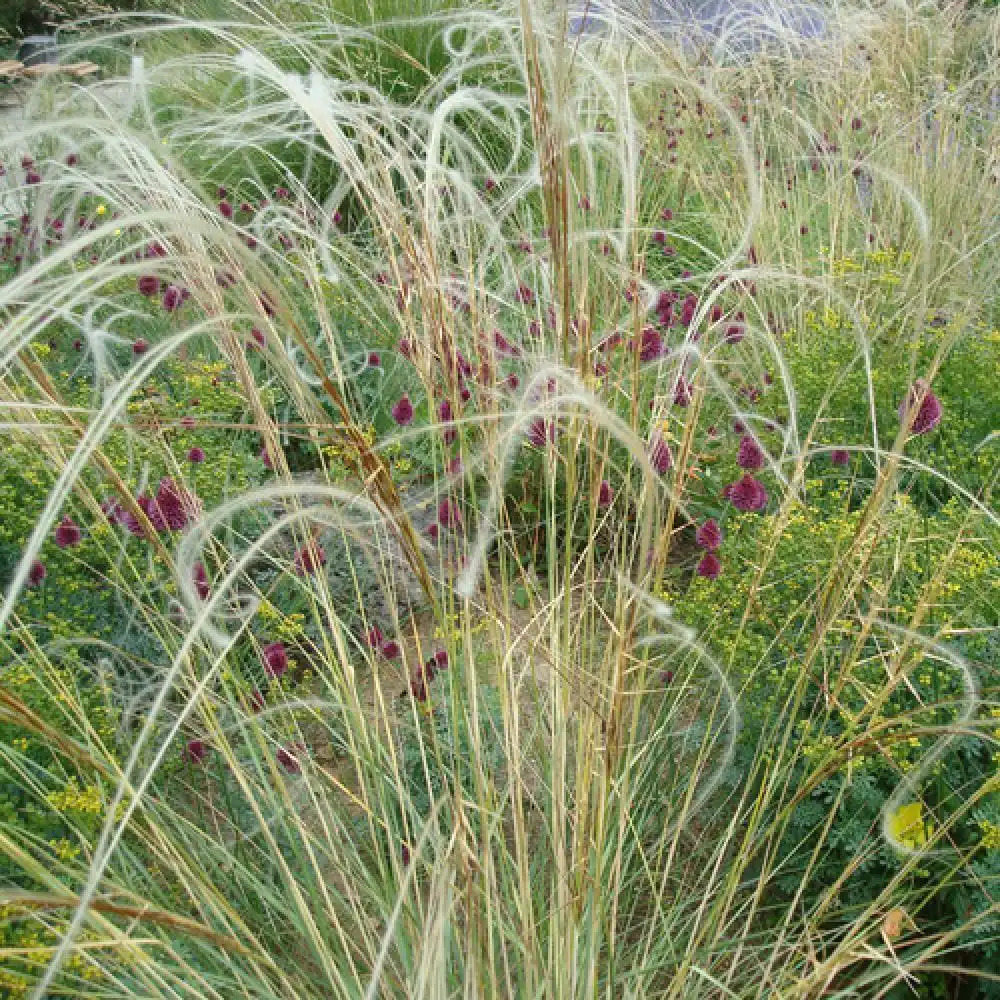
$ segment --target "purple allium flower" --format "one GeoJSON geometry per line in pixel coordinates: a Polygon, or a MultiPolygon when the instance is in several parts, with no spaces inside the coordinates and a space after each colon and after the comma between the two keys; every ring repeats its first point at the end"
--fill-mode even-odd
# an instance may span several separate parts
{"type": "Polygon", "coordinates": [[[288,667],[288,659],[285,647],[280,641],[275,641],[263,647],[261,657],[265,671],[271,678],[280,678],[286,671],[288,667]]]}
{"type": "Polygon", "coordinates": [[[414,409],[408,395],[404,394],[392,407],[391,414],[395,422],[401,426],[407,426],[412,422],[414,414],[414,409]]]}
{"type": "Polygon", "coordinates": [[[338,210],[333,213],[332,220],[333,224],[338,227],[342,224],[343,220],[342,213],[338,210]]]}
{"type": "Polygon", "coordinates": [[[530,287],[520,283],[515,294],[515,299],[519,302],[526,304],[531,304],[534,300],[534,293],[530,287]]]}
{"type": "Polygon", "coordinates": [[[251,337],[253,342],[254,343],[248,346],[257,347],[263,349],[266,345],[266,335],[258,328],[255,327],[251,329],[251,337]]]}
{"type": "Polygon", "coordinates": [[[447,650],[438,650],[434,653],[433,660],[439,670],[447,670],[449,666],[449,656],[447,650]]]}
{"type": "Polygon", "coordinates": [[[688,328],[693,320],[698,303],[698,299],[693,293],[689,293],[685,298],[682,304],[680,319],[681,325],[688,328]]]}
{"type": "Polygon", "coordinates": [[[26,184],[31,185],[36,185],[40,183],[42,179],[40,174],[34,171],[29,170],[26,174],[25,179],[26,184]]]}
{"type": "Polygon", "coordinates": [[[848,466],[850,463],[850,452],[845,449],[833,449],[830,454],[830,459],[832,465],[839,466],[848,466]]]}
{"type": "Polygon", "coordinates": [[[265,445],[265,447],[260,448],[259,457],[265,467],[271,471],[273,468],[273,461],[265,445]]]}
{"type": "Polygon", "coordinates": [[[547,444],[555,440],[555,427],[553,423],[542,418],[536,418],[530,424],[527,435],[527,442],[532,446],[539,449],[545,448],[547,444]]]}
{"type": "Polygon", "coordinates": [[[439,503],[437,514],[437,521],[444,529],[456,528],[462,524],[462,518],[461,511],[456,501],[451,498],[445,498],[439,503]]]}
{"type": "Polygon", "coordinates": [[[154,275],[143,275],[138,278],[137,283],[138,291],[143,295],[151,298],[159,295],[161,284],[159,278],[154,275]]]}
{"type": "Polygon", "coordinates": [[[132,351],[135,356],[140,356],[146,353],[149,348],[148,342],[143,338],[137,338],[132,345],[132,351]]]}
{"type": "Polygon", "coordinates": [[[393,660],[399,657],[400,651],[399,643],[394,640],[388,640],[382,644],[379,648],[381,655],[388,660],[393,660]]]}
{"type": "Polygon", "coordinates": [[[432,542],[437,542],[440,532],[439,526],[435,521],[426,528],[426,533],[432,542]]]}
{"type": "Polygon", "coordinates": [[[613,501],[614,497],[614,491],[607,479],[603,479],[600,484],[598,491],[598,507],[603,508],[609,507],[613,501]]]}
{"type": "Polygon", "coordinates": [[[183,759],[188,763],[194,765],[199,765],[203,763],[208,753],[208,746],[203,740],[191,739],[186,745],[183,752],[183,759]]]}
{"type": "Polygon", "coordinates": [[[371,648],[377,648],[381,646],[384,641],[384,637],[382,631],[377,625],[373,625],[367,631],[365,635],[365,643],[371,648]]]}
{"type": "Polygon", "coordinates": [[[228,220],[233,219],[234,211],[232,204],[226,200],[221,200],[218,205],[218,209],[221,215],[228,220]]]}
{"type": "Polygon", "coordinates": [[[297,774],[301,772],[301,765],[300,758],[305,750],[305,746],[301,743],[296,742],[286,747],[279,748],[276,753],[275,758],[282,768],[289,774],[297,774]]]}
{"type": "Polygon", "coordinates": [[[186,527],[189,522],[197,518],[200,512],[200,502],[197,497],[169,477],[164,477],[159,484],[155,497],[151,498],[147,496],[137,498],[137,502],[142,506],[154,529],[159,532],[166,531],[179,531],[186,527]]]}
{"type": "Polygon", "coordinates": [[[162,306],[166,312],[171,313],[177,311],[183,303],[184,299],[183,291],[181,287],[172,283],[164,289],[162,297],[162,306]]]}
{"type": "Polygon", "coordinates": [[[657,473],[663,475],[673,467],[673,457],[668,444],[657,430],[652,437],[649,443],[648,451],[650,462],[657,473]]]}
{"type": "Polygon", "coordinates": [[[742,468],[748,470],[758,470],[764,465],[765,456],[763,451],[751,435],[745,435],[741,438],[737,458],[737,464],[742,468]]]}
{"type": "Polygon", "coordinates": [[[906,397],[899,406],[899,419],[904,424],[911,419],[910,434],[918,435],[934,429],[940,422],[943,411],[940,401],[930,389],[926,379],[918,378],[909,390],[906,397]]]}
{"type": "Polygon", "coordinates": [[[75,153],[71,153],[67,155],[65,162],[68,167],[74,167],[78,165],[79,161],[79,156],[75,153]]]}
{"type": "Polygon", "coordinates": [[[68,548],[73,547],[79,544],[82,538],[82,533],[80,528],[69,516],[65,516],[56,527],[54,534],[54,539],[57,546],[61,548],[68,548]]]}
{"type": "Polygon", "coordinates": [[[762,484],[747,472],[740,480],[725,487],[722,495],[731,502],[736,509],[746,512],[762,510],[766,506],[768,498],[766,491],[762,484]]]}
{"type": "Polygon", "coordinates": [[[193,464],[199,464],[204,462],[206,458],[205,452],[201,447],[195,446],[190,449],[187,454],[187,460],[193,464]]]}
{"type": "Polygon", "coordinates": [[[745,335],[745,329],[742,323],[733,323],[726,326],[724,333],[724,338],[727,344],[736,344],[742,341],[745,335]]]}
{"type": "Polygon", "coordinates": [[[32,587],[37,587],[43,582],[47,575],[46,568],[40,560],[36,559],[32,561],[27,578],[28,585],[32,587]]]}
{"type": "Polygon", "coordinates": [[[203,601],[207,599],[210,594],[210,590],[206,568],[202,562],[197,562],[193,568],[192,575],[195,591],[199,599],[203,601]]]}
{"type": "Polygon", "coordinates": [[[374,351],[368,352],[367,361],[367,365],[372,368],[377,368],[381,367],[381,359],[379,353],[374,351]]]}
{"type": "Polygon", "coordinates": [[[682,407],[687,407],[692,402],[693,396],[693,388],[690,381],[682,376],[678,378],[674,388],[674,396],[673,401],[675,405],[682,407]]]}
{"type": "Polygon", "coordinates": [[[327,557],[324,548],[316,542],[311,542],[296,551],[294,558],[294,570],[299,575],[307,575],[317,572],[326,562],[327,557]]]}
{"type": "Polygon", "coordinates": [[[717,550],[720,546],[723,540],[723,536],[718,524],[714,518],[710,518],[697,528],[695,539],[698,546],[710,552],[717,550]]]}
{"type": "Polygon", "coordinates": [[[516,372],[511,372],[505,377],[504,384],[509,391],[516,391],[520,384],[520,379],[516,372]]]}
{"type": "Polygon", "coordinates": [[[698,576],[712,580],[716,579],[721,574],[722,565],[715,552],[706,552],[698,564],[696,572],[698,576]]]}
{"type": "Polygon", "coordinates": [[[262,711],[266,705],[266,698],[264,693],[258,689],[253,689],[248,696],[248,701],[253,712],[256,713],[262,711]]]}
{"type": "Polygon", "coordinates": [[[640,362],[649,362],[661,358],[665,352],[662,337],[655,327],[647,326],[640,332],[639,351],[640,362]]]}

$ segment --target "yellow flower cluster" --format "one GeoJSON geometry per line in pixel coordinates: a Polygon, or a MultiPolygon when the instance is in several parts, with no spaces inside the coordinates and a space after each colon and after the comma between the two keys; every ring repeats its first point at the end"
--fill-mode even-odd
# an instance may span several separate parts
{"type": "Polygon", "coordinates": [[[64,789],[60,791],[49,793],[45,798],[53,808],[64,813],[74,812],[98,815],[103,811],[104,803],[98,785],[88,785],[81,790],[75,777],[69,779],[64,789]]]}

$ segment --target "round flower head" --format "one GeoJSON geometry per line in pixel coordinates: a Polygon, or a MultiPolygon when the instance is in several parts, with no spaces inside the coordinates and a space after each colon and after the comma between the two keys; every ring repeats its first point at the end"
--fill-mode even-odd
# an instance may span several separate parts
{"type": "Polygon", "coordinates": [[[461,511],[456,501],[450,498],[446,498],[439,503],[437,514],[437,522],[444,528],[454,528],[460,526],[462,522],[462,518],[461,511]]]}
{"type": "Polygon", "coordinates": [[[365,634],[365,643],[371,648],[377,648],[381,646],[384,640],[383,633],[377,625],[373,625],[365,634]]]}
{"type": "Polygon", "coordinates": [[[61,548],[68,548],[73,547],[80,543],[82,536],[82,531],[68,515],[61,520],[54,533],[54,539],[57,545],[61,548]]]}
{"type": "Polygon", "coordinates": [[[698,564],[696,572],[698,576],[712,580],[716,579],[721,573],[722,566],[720,561],[714,552],[706,552],[698,564]]]}
{"type": "Polygon", "coordinates": [[[193,580],[196,593],[199,599],[203,601],[209,597],[210,591],[206,568],[202,562],[199,562],[194,565],[192,573],[193,580]]]}
{"type": "Polygon", "coordinates": [[[193,739],[186,744],[183,754],[184,760],[188,763],[195,765],[199,765],[203,763],[208,753],[208,746],[204,741],[193,739]]]}
{"type": "Polygon", "coordinates": [[[279,748],[275,755],[275,759],[284,770],[290,774],[297,774],[301,772],[300,756],[306,751],[304,745],[300,743],[295,743],[285,747],[279,748]]]}
{"type": "Polygon", "coordinates": [[[723,496],[731,502],[736,509],[747,512],[762,510],[766,506],[768,498],[766,491],[761,483],[748,473],[737,482],[730,484],[724,489],[723,496]]]}
{"type": "Polygon", "coordinates": [[[193,464],[199,464],[204,462],[206,458],[205,451],[201,448],[196,446],[191,448],[187,454],[187,460],[193,464]]]}
{"type": "Polygon", "coordinates": [[[172,284],[167,286],[162,295],[162,305],[165,311],[172,313],[179,309],[184,300],[183,290],[179,285],[172,284]]]}
{"type": "Polygon", "coordinates": [[[848,450],[844,449],[834,449],[830,454],[830,460],[832,465],[839,466],[846,466],[850,464],[850,454],[848,450]]]}
{"type": "Polygon", "coordinates": [[[747,434],[741,438],[737,458],[737,463],[742,469],[753,470],[760,469],[764,463],[764,452],[753,438],[747,434]]]}
{"type": "Polygon", "coordinates": [[[286,649],[280,641],[269,643],[263,648],[261,657],[266,672],[270,677],[279,678],[285,673],[288,667],[288,659],[286,649]]]}
{"type": "Polygon", "coordinates": [[[547,421],[541,418],[537,418],[531,422],[527,436],[527,440],[530,445],[539,449],[545,448],[547,444],[555,440],[555,426],[551,421],[547,421]]]}
{"type": "Polygon", "coordinates": [[[154,275],[141,275],[137,281],[137,287],[140,294],[151,298],[159,295],[161,284],[159,278],[154,275]]]}
{"type": "Polygon", "coordinates": [[[294,564],[295,572],[299,575],[307,575],[317,572],[326,562],[326,554],[322,546],[315,542],[311,542],[297,551],[294,557],[294,564]]]}
{"type": "Polygon", "coordinates": [[[380,652],[382,656],[389,660],[394,660],[399,656],[400,650],[399,644],[393,640],[389,640],[380,645],[380,652]]]}
{"type": "Polygon", "coordinates": [[[610,506],[614,498],[614,491],[610,484],[607,480],[602,480],[599,486],[598,495],[598,506],[601,508],[606,508],[610,506]]]}
{"type": "Polygon", "coordinates": [[[916,435],[932,430],[939,424],[943,411],[940,401],[930,389],[927,381],[919,377],[909,390],[906,397],[901,403],[899,409],[899,418],[902,423],[912,420],[909,433],[916,435]]]}
{"type": "Polygon", "coordinates": [[[46,569],[43,563],[39,560],[35,559],[30,566],[27,579],[28,585],[32,587],[37,587],[43,582],[47,575],[46,569]]]}
{"type": "Polygon", "coordinates": [[[368,366],[372,368],[377,368],[381,367],[381,359],[379,353],[374,351],[368,353],[367,362],[368,366]]]}
{"type": "Polygon", "coordinates": [[[723,540],[722,532],[714,518],[710,518],[701,525],[699,527],[696,532],[696,541],[697,545],[710,552],[717,550],[720,546],[723,540]]]}
{"type": "Polygon", "coordinates": [[[674,404],[680,407],[687,407],[692,402],[693,396],[693,388],[691,382],[683,377],[679,377],[674,388],[674,404]]]}
{"type": "Polygon", "coordinates": [[[673,467],[673,457],[668,444],[657,431],[650,441],[648,451],[650,461],[656,472],[663,475],[673,467]]]}
{"type": "Polygon", "coordinates": [[[391,412],[393,418],[396,423],[401,426],[407,426],[412,422],[414,414],[414,409],[408,395],[404,394],[393,406],[391,412]]]}
{"type": "Polygon", "coordinates": [[[148,342],[142,338],[137,338],[132,345],[132,352],[137,357],[146,353],[149,348],[148,342]]]}

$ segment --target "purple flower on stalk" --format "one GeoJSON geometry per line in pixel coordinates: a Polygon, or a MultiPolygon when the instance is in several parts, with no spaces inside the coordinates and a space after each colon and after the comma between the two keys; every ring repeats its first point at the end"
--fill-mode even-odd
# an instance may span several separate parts
{"type": "Polygon", "coordinates": [[[673,467],[673,457],[668,444],[661,434],[657,431],[650,440],[648,452],[651,464],[658,474],[663,475],[673,467]]]}
{"type": "Polygon", "coordinates": [[[751,435],[745,435],[741,438],[737,458],[737,464],[742,468],[748,470],[757,470],[763,466],[765,458],[764,452],[751,435]]]}
{"type": "Polygon", "coordinates": [[[391,414],[395,422],[400,426],[407,426],[412,422],[414,415],[414,409],[408,395],[404,394],[392,407],[391,414]]]}
{"type": "Polygon", "coordinates": [[[384,641],[383,633],[377,625],[373,625],[365,634],[365,642],[372,649],[380,647],[384,641]]]}
{"type": "Polygon", "coordinates": [[[203,601],[207,599],[210,594],[210,590],[206,568],[202,562],[197,562],[193,568],[192,575],[195,591],[199,599],[203,601]]]}
{"type": "Polygon", "coordinates": [[[662,337],[655,327],[647,326],[640,332],[639,349],[639,357],[641,362],[649,362],[661,358],[665,352],[662,337]]]}
{"type": "Polygon", "coordinates": [[[696,571],[698,576],[711,580],[715,579],[721,574],[722,564],[714,552],[709,551],[703,556],[698,565],[696,571]]]}
{"type": "Polygon", "coordinates": [[[233,205],[226,200],[221,200],[218,205],[218,209],[221,215],[228,220],[232,220],[234,213],[233,205]]]}
{"type": "Polygon", "coordinates": [[[280,678],[286,671],[288,667],[288,659],[286,649],[280,641],[275,641],[263,647],[261,657],[266,673],[273,678],[280,678]]]}
{"type": "Polygon", "coordinates": [[[372,368],[379,368],[381,365],[381,361],[379,353],[372,351],[368,353],[367,362],[368,366],[372,368]]]}
{"type": "Polygon", "coordinates": [[[162,295],[162,305],[165,311],[169,313],[177,311],[184,301],[183,289],[175,283],[167,286],[162,295]]]}
{"type": "Polygon", "coordinates": [[[535,448],[542,449],[555,440],[555,427],[553,423],[542,418],[537,418],[531,422],[528,430],[527,439],[528,443],[535,448]]]}
{"type": "Polygon", "coordinates": [[[693,396],[693,388],[690,381],[682,376],[678,378],[674,388],[674,396],[673,400],[674,404],[680,407],[687,407],[692,402],[693,396]]]}
{"type": "Polygon", "coordinates": [[[305,748],[304,744],[297,742],[284,747],[279,748],[276,753],[275,759],[288,774],[296,774],[300,773],[302,768],[300,760],[300,756],[304,753],[305,748]]]}
{"type": "Polygon", "coordinates": [[[36,559],[32,561],[27,578],[28,585],[32,587],[37,587],[43,582],[47,575],[46,568],[40,560],[36,559]]]}
{"type": "Polygon", "coordinates": [[[912,420],[910,427],[910,434],[918,435],[934,429],[940,422],[944,410],[939,400],[931,390],[926,380],[918,377],[899,406],[899,418],[902,423],[912,420]]]}
{"type": "Polygon", "coordinates": [[[192,739],[186,745],[183,752],[183,759],[188,763],[194,765],[199,765],[203,763],[207,755],[209,749],[206,743],[202,740],[192,739]]]}
{"type": "Polygon", "coordinates": [[[439,503],[437,514],[437,520],[441,527],[446,529],[455,528],[461,525],[462,521],[461,511],[456,501],[451,498],[446,498],[439,503]]]}
{"type": "Polygon", "coordinates": [[[695,539],[698,546],[712,553],[719,548],[723,540],[723,535],[719,526],[714,518],[710,518],[697,528],[695,539]]]}
{"type": "Polygon", "coordinates": [[[393,660],[399,657],[400,651],[399,643],[394,640],[388,640],[381,645],[379,649],[382,656],[388,660],[393,660]]]}
{"type": "Polygon", "coordinates": [[[137,281],[137,286],[138,290],[143,296],[151,298],[159,295],[161,284],[160,279],[154,275],[141,275],[137,281]]]}
{"type": "Polygon", "coordinates": [[[601,481],[598,491],[598,498],[597,502],[599,508],[606,508],[610,506],[614,498],[614,491],[607,479],[601,481]]]}
{"type": "Polygon", "coordinates": [[[313,574],[325,565],[327,557],[325,551],[322,546],[315,542],[311,542],[296,551],[294,558],[294,571],[301,576],[313,574]]]}
{"type": "Polygon", "coordinates": [[[135,356],[140,356],[146,353],[149,348],[148,342],[143,338],[137,338],[132,345],[132,351],[135,356]]]}
{"type": "Polygon", "coordinates": [[[762,484],[747,472],[740,480],[725,487],[722,495],[731,502],[736,509],[746,512],[759,511],[765,507],[768,499],[766,491],[762,484]]]}
{"type": "Polygon", "coordinates": [[[136,500],[143,509],[156,531],[179,531],[186,527],[190,521],[196,519],[200,512],[200,502],[196,496],[168,476],[160,480],[155,497],[142,496],[136,500]]]}
{"type": "Polygon", "coordinates": [[[850,454],[848,450],[844,449],[834,449],[830,454],[830,460],[832,465],[839,466],[848,466],[850,463],[850,454]]]}
{"type": "Polygon", "coordinates": [[[57,546],[61,548],[68,548],[73,547],[79,544],[82,538],[82,533],[80,528],[69,516],[65,516],[60,522],[56,528],[54,534],[54,539],[57,546]]]}
{"type": "Polygon", "coordinates": [[[34,171],[29,170],[26,174],[25,179],[26,184],[31,185],[36,185],[42,182],[41,175],[34,171]]]}
{"type": "Polygon", "coordinates": [[[199,464],[204,462],[206,458],[205,452],[202,448],[195,446],[190,449],[187,454],[187,460],[193,464],[199,464]]]}

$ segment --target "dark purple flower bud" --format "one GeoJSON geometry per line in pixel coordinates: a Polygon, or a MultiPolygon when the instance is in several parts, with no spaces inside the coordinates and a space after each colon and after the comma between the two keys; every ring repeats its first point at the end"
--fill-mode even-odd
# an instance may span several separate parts
{"type": "Polygon", "coordinates": [[[934,429],[940,422],[943,411],[940,401],[930,389],[926,380],[919,377],[911,387],[899,407],[899,418],[903,424],[910,420],[910,434],[918,435],[934,429]]]}
{"type": "Polygon", "coordinates": [[[598,495],[598,507],[603,508],[609,507],[613,501],[614,497],[614,491],[609,482],[605,479],[599,484],[598,495]]]}
{"type": "Polygon", "coordinates": [[[204,462],[206,458],[205,452],[202,448],[195,446],[190,449],[187,454],[187,460],[193,464],[199,464],[204,462]]]}
{"type": "Polygon", "coordinates": [[[138,290],[143,296],[152,298],[159,294],[161,285],[159,278],[153,275],[143,275],[138,278],[137,284],[138,290]]]}
{"type": "Polygon", "coordinates": [[[288,667],[288,659],[286,649],[280,641],[275,641],[263,647],[261,656],[265,671],[271,678],[280,678],[286,671],[288,667]]]}
{"type": "Polygon", "coordinates": [[[383,633],[377,625],[372,625],[365,634],[365,643],[371,648],[377,648],[381,646],[384,641],[383,633]]]}
{"type": "Polygon", "coordinates": [[[210,593],[209,583],[206,568],[202,562],[198,562],[193,566],[192,576],[196,593],[199,599],[203,601],[209,597],[210,593]]]}
{"type": "Polygon", "coordinates": [[[32,561],[27,578],[28,585],[32,587],[37,587],[43,582],[47,575],[46,568],[40,560],[36,559],[32,561]]]}
{"type": "Polygon", "coordinates": [[[183,302],[184,298],[183,291],[180,286],[172,284],[167,286],[163,293],[162,300],[162,306],[166,312],[171,313],[179,309],[183,302]]]}
{"type": "Polygon", "coordinates": [[[737,463],[742,469],[753,470],[760,469],[764,464],[765,456],[763,451],[753,437],[745,434],[741,439],[738,451],[737,463]]]}
{"type": "Polygon", "coordinates": [[[761,483],[747,472],[740,480],[725,487],[722,495],[731,502],[736,509],[746,512],[759,511],[765,507],[768,499],[766,491],[761,483]]]}
{"type": "Polygon", "coordinates": [[[674,396],[673,400],[674,404],[680,407],[687,407],[693,401],[693,388],[690,381],[682,376],[678,378],[674,388],[674,396]]]}
{"type": "Polygon", "coordinates": [[[529,304],[534,301],[534,294],[531,288],[523,284],[520,284],[515,295],[516,300],[522,303],[529,304]]]}
{"type": "Polygon", "coordinates": [[[640,331],[639,352],[640,361],[644,363],[659,359],[664,355],[665,351],[662,337],[655,327],[647,326],[640,331]]]}
{"type": "Polygon", "coordinates": [[[311,542],[296,551],[294,558],[294,571],[299,575],[308,575],[317,572],[326,562],[327,557],[324,548],[316,542],[311,542]]]}
{"type": "Polygon", "coordinates": [[[276,753],[275,758],[279,765],[289,774],[297,774],[302,771],[301,758],[305,751],[305,746],[301,743],[293,743],[286,747],[279,748],[276,753]]]}
{"type": "Polygon", "coordinates": [[[698,299],[693,293],[689,293],[685,298],[683,302],[680,318],[681,325],[688,328],[693,320],[698,303],[698,299]]]}
{"type": "Polygon", "coordinates": [[[258,328],[255,327],[251,329],[251,338],[254,343],[247,346],[250,346],[262,349],[266,346],[266,335],[258,328]]]}
{"type": "Polygon", "coordinates": [[[838,466],[848,466],[850,463],[850,452],[845,449],[833,449],[830,454],[830,460],[833,465],[838,466]]]}
{"type": "Polygon", "coordinates": [[[79,156],[75,153],[69,153],[66,158],[66,165],[71,168],[77,166],[79,162],[79,156]]]}
{"type": "Polygon", "coordinates": [[[393,640],[389,640],[380,645],[380,652],[382,656],[388,660],[393,660],[399,657],[400,651],[399,643],[393,640]]]}
{"type": "Polygon", "coordinates": [[[194,765],[199,765],[203,763],[208,753],[208,746],[204,741],[193,739],[186,744],[183,754],[183,759],[188,763],[194,765]]]}
{"type": "Polygon", "coordinates": [[[439,503],[437,514],[437,520],[440,526],[446,529],[454,528],[460,526],[462,522],[462,518],[461,511],[456,501],[451,498],[446,498],[439,503]]]}
{"type": "Polygon", "coordinates": [[[696,532],[696,542],[698,546],[709,551],[714,551],[719,548],[723,540],[723,536],[718,524],[714,518],[710,518],[701,525],[699,527],[696,532]]]}
{"type": "Polygon", "coordinates": [[[225,200],[221,200],[218,205],[218,209],[221,215],[228,220],[233,219],[234,211],[232,204],[225,200]]]}
{"type": "Polygon", "coordinates": [[[368,353],[367,362],[368,366],[372,368],[377,368],[381,367],[381,362],[380,355],[374,351],[368,353]]]}
{"type": "Polygon", "coordinates": [[[140,356],[146,353],[149,348],[148,342],[142,338],[137,338],[132,345],[132,351],[135,356],[140,356]]]}
{"type": "Polygon", "coordinates": [[[722,566],[720,561],[714,552],[706,552],[698,564],[696,571],[698,576],[711,580],[717,579],[721,572],[722,566]]]}
{"type": "Polygon", "coordinates": [[[434,653],[433,660],[438,670],[446,670],[449,666],[449,656],[447,650],[438,650],[434,653]]]}
{"type": "Polygon", "coordinates": [[[56,527],[54,534],[54,540],[58,547],[63,548],[68,548],[73,547],[79,544],[82,538],[82,533],[80,528],[69,516],[65,516],[56,527]]]}
{"type": "Polygon", "coordinates": [[[26,184],[31,185],[36,185],[42,182],[41,175],[34,171],[29,171],[26,173],[25,180],[26,184]]]}
{"type": "Polygon", "coordinates": [[[648,452],[650,461],[657,474],[663,475],[673,467],[673,456],[668,444],[659,431],[655,431],[649,443],[648,452]]]}
{"type": "Polygon", "coordinates": [[[391,414],[395,422],[400,426],[407,426],[412,422],[414,415],[414,409],[408,395],[404,394],[392,407],[391,414]]]}
{"type": "Polygon", "coordinates": [[[527,435],[527,440],[530,445],[539,449],[545,448],[548,443],[554,441],[555,437],[555,427],[553,423],[542,418],[537,418],[530,423],[527,435]]]}

